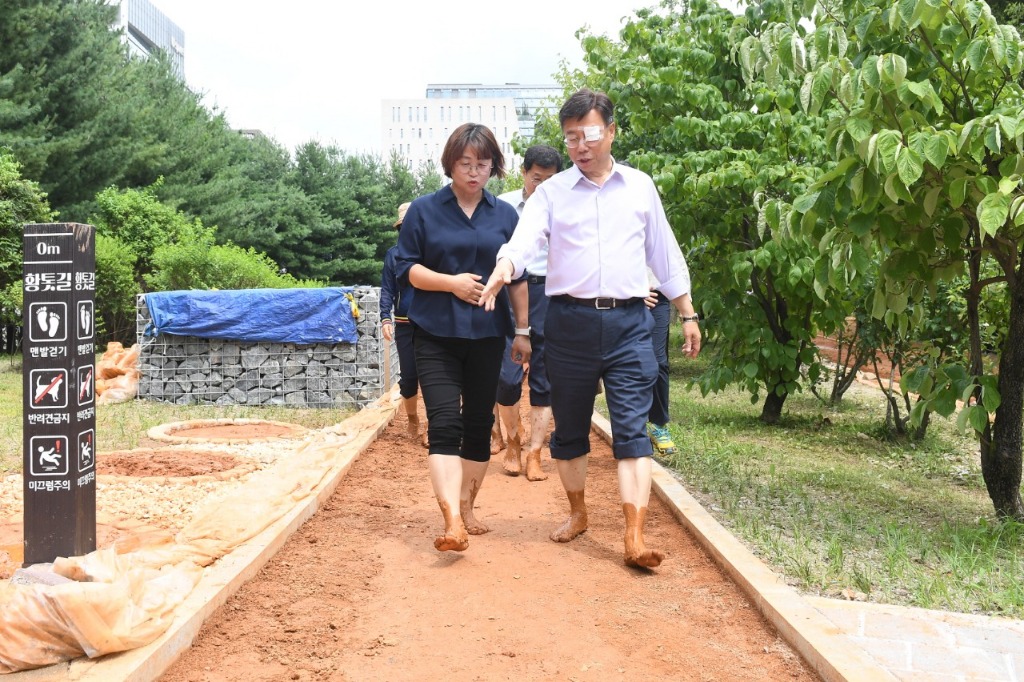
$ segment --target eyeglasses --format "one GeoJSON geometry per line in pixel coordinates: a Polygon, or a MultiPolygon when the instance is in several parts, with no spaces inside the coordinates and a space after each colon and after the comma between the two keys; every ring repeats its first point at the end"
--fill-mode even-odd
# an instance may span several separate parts
{"type": "Polygon", "coordinates": [[[469,174],[474,170],[480,174],[489,174],[492,167],[492,162],[489,161],[476,164],[472,164],[468,162],[459,162],[455,165],[463,172],[469,174]]]}
{"type": "Polygon", "coordinates": [[[584,126],[576,130],[566,134],[563,141],[567,148],[572,149],[577,148],[582,141],[589,145],[597,143],[604,139],[606,128],[603,126],[592,125],[594,126],[584,126]]]}

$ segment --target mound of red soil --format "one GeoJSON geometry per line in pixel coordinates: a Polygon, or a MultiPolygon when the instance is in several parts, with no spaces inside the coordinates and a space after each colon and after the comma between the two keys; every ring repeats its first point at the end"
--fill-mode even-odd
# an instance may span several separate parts
{"type": "Polygon", "coordinates": [[[179,449],[171,450],[142,450],[104,454],[100,453],[97,459],[98,473],[137,477],[158,476],[189,477],[226,471],[235,468],[239,463],[239,459],[231,455],[210,452],[179,449]]]}

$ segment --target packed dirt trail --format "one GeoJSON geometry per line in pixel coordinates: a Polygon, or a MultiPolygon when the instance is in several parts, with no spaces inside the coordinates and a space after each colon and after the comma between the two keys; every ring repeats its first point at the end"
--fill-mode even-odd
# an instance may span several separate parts
{"type": "Polygon", "coordinates": [[[476,506],[476,517],[492,529],[485,535],[471,536],[468,551],[436,552],[432,542],[442,529],[441,516],[428,479],[425,449],[406,435],[406,417],[402,413],[357,461],[324,507],[300,529],[255,578],[246,584],[205,624],[193,647],[161,678],[166,682],[293,680],[482,680],[634,680],[653,681],[816,680],[815,676],[652,494],[646,534],[647,546],[667,553],[666,561],[656,570],[631,569],[622,563],[624,522],[610,447],[593,433],[588,477],[589,530],[569,544],[553,543],[547,535],[567,517],[568,503],[545,447],[543,464],[548,480],[532,482],[502,473],[502,453],[493,457],[476,506]]]}

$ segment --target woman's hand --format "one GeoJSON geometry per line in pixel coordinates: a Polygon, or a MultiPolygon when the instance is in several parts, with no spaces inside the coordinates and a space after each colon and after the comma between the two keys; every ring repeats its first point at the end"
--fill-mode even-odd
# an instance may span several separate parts
{"type": "Polygon", "coordinates": [[[382,323],[382,333],[384,337],[388,342],[392,341],[393,337],[393,325],[391,320],[383,320],[382,323]]]}
{"type": "Polygon", "coordinates": [[[479,305],[484,287],[480,282],[482,276],[471,273],[462,273],[452,276],[452,285],[451,292],[461,300],[474,305],[479,305]]]}

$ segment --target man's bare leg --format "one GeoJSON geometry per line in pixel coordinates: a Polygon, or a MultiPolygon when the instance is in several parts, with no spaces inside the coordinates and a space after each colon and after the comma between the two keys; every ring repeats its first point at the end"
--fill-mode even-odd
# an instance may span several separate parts
{"type": "Polygon", "coordinates": [[[478,462],[465,459],[461,459],[462,467],[462,484],[460,494],[460,514],[467,533],[471,535],[480,535],[489,531],[488,527],[476,519],[473,510],[476,497],[481,487],[488,468],[488,462],[478,462]]]}
{"type": "Polygon", "coordinates": [[[505,448],[505,442],[502,435],[500,420],[499,406],[496,402],[493,409],[494,419],[491,431],[490,451],[493,456],[505,448]]]}
{"type": "Polygon", "coordinates": [[[587,512],[585,502],[585,487],[588,459],[587,454],[570,460],[556,460],[558,472],[570,504],[570,514],[567,520],[550,535],[550,539],[556,542],[568,542],[587,530],[588,526],[587,512]]]}
{"type": "Polygon", "coordinates": [[[651,484],[652,457],[622,459],[618,461],[618,475],[620,491],[625,519],[625,543],[624,560],[627,565],[650,568],[659,566],[665,557],[662,551],[647,549],[644,542],[643,528],[648,508],[651,484]]]}
{"type": "Polygon", "coordinates": [[[463,551],[468,548],[469,538],[460,511],[460,493],[463,481],[463,470],[461,457],[452,455],[428,454],[428,467],[432,486],[444,519],[445,530],[443,535],[435,538],[434,545],[438,551],[463,551]]]}
{"type": "Polygon", "coordinates": [[[541,452],[550,421],[551,407],[545,407],[531,406],[531,426],[529,450],[526,457],[526,476],[529,481],[540,481],[545,480],[549,477],[543,471],[541,465],[541,452]]]}
{"type": "Polygon", "coordinates": [[[503,463],[505,473],[514,476],[518,476],[522,469],[521,457],[522,437],[522,427],[520,415],[520,405],[518,400],[513,406],[498,405],[498,411],[504,424],[507,438],[507,447],[503,463]]]}

